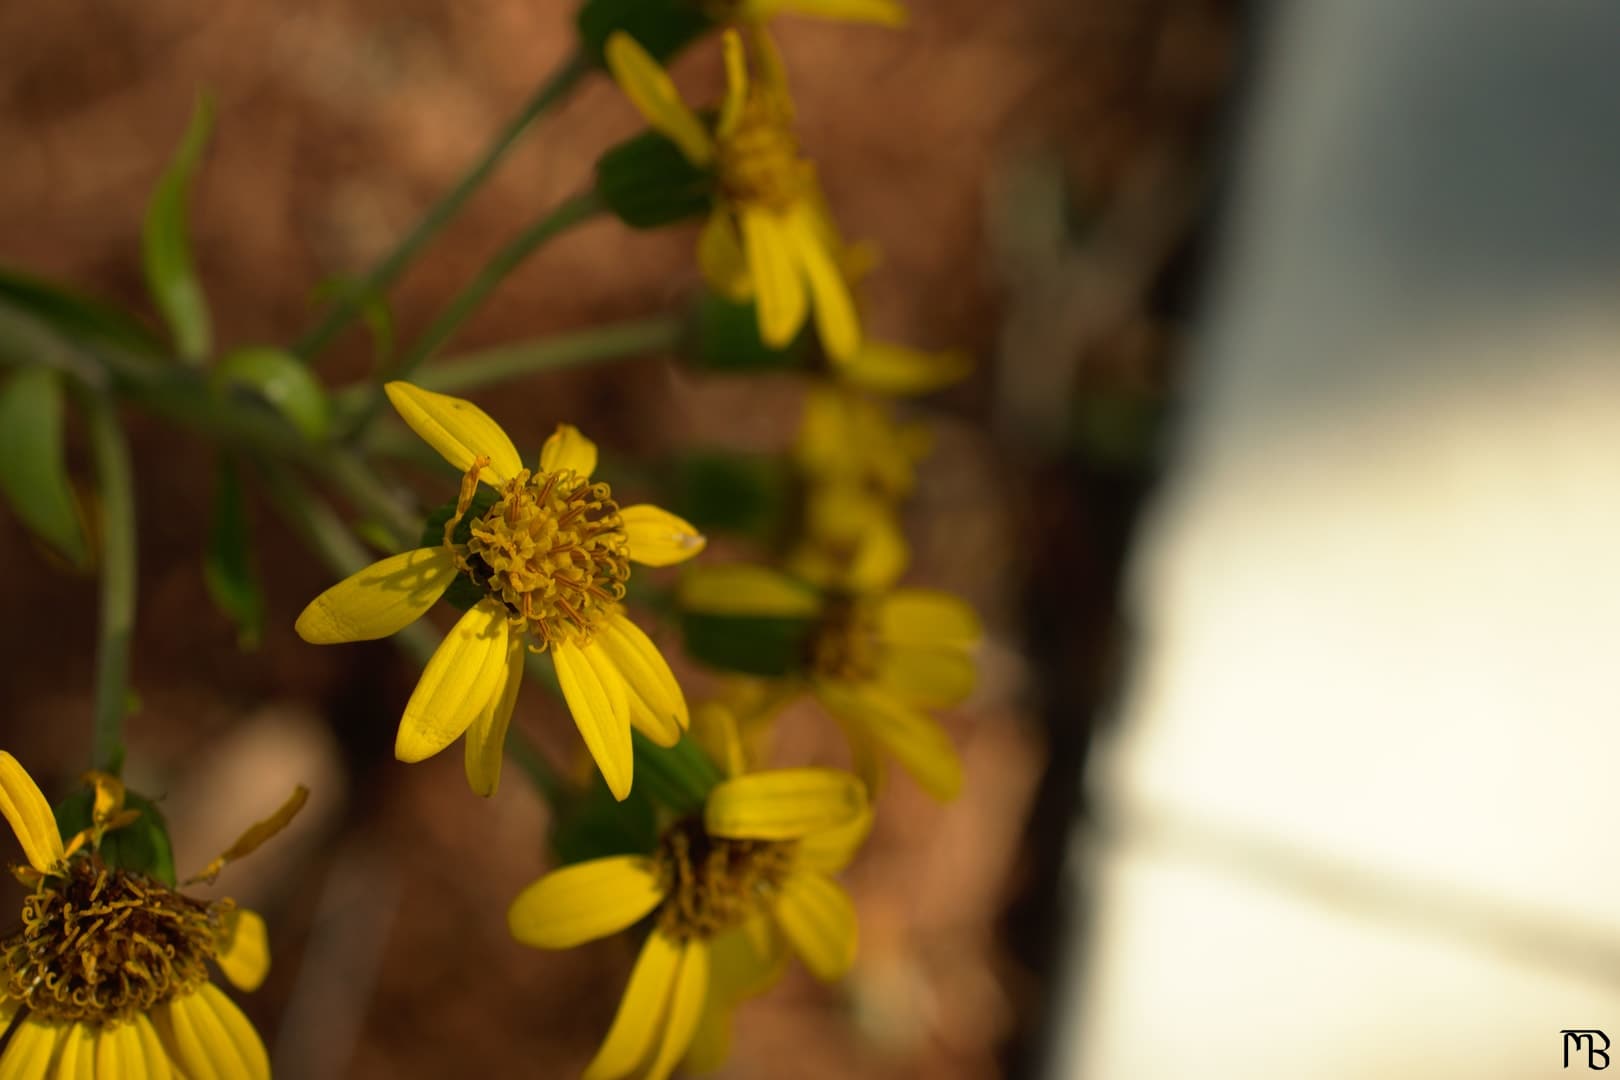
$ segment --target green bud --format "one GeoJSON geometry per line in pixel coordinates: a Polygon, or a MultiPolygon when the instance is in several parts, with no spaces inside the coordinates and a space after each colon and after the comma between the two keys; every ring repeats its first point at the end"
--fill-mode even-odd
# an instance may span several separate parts
{"type": "MultiPolygon", "coordinates": [[[[133,792],[125,792],[124,809],[139,811],[139,817],[128,825],[108,831],[103,837],[99,849],[102,859],[111,867],[145,875],[172,887],[176,887],[176,875],[171,843],[164,820],[155,803],[133,792]]],[[[91,825],[94,791],[86,787],[69,796],[53,809],[58,827],[65,843],[91,825]]]]}

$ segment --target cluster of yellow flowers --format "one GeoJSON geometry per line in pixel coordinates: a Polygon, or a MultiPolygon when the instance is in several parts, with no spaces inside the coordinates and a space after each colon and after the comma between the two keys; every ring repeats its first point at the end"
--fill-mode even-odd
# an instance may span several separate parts
{"type": "MultiPolygon", "coordinates": [[[[872,261],[867,248],[843,240],[799,140],[784,68],[762,20],[782,10],[898,26],[905,12],[891,0],[716,0],[702,16],[719,24],[726,94],[715,110],[690,109],[649,49],[623,29],[601,41],[601,60],[676,163],[705,185],[697,261],[712,295],[749,314],[759,347],[769,353],[814,336],[802,426],[790,457],[791,535],[763,561],[686,566],[672,595],[692,659],[719,670],[714,696],[692,708],[666,657],[625,609],[632,565],[672,567],[704,552],[708,539],[684,517],[650,504],[622,505],[597,474],[598,446],[572,425],[559,424],[529,465],[501,425],[473,403],[397,379],[382,388],[400,418],[462,477],[417,546],[357,571],[310,601],[295,625],[305,642],[335,644],[396,636],[444,600],[461,613],[427,662],[397,728],[396,758],[419,763],[464,738],[466,781],[479,796],[497,792],[510,722],[526,670],[553,676],[612,803],[645,798],[658,816],[643,851],[591,851],[534,882],[509,905],[509,930],[523,944],[558,950],[645,924],[645,938],[620,1007],[587,1077],[668,1076],[676,1067],[711,1068],[726,1056],[732,1010],[776,981],[791,954],[819,979],[839,980],[856,961],[854,904],[834,879],[868,836],[886,759],[897,761],[929,794],[948,800],[962,788],[962,765],[934,713],[971,693],[981,629],[973,609],[951,594],[899,585],[909,559],[901,513],[930,440],[924,425],[898,419],[895,398],[939,389],[968,373],[967,359],[868,339],[857,294],[872,261]],[[767,736],[786,704],[807,697],[844,730],[852,768],[774,767],[767,736]]],[[[264,921],[230,902],[186,897],[158,855],[116,855],[121,839],[161,825],[154,809],[105,772],[87,776],[86,825],[75,831],[10,755],[0,752],[0,809],[25,851],[23,927],[0,940],[0,1077],[267,1077],[270,1065],[257,1032],[209,978],[210,963],[241,989],[257,987],[269,965],[264,921]]],[[[207,880],[284,826],[303,803],[303,791],[190,881],[207,880]]],[[[630,176],[659,197],[657,171],[630,176]]]]}

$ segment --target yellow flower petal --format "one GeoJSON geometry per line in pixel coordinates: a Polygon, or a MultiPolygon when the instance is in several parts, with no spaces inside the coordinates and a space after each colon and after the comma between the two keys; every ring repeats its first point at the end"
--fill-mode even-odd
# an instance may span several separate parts
{"type": "Polygon", "coordinates": [[[169,1073],[167,1056],[159,1048],[156,1069],[149,1067],[147,1051],[135,1022],[127,1022],[112,1026],[102,1026],[96,1033],[94,1080],[152,1080],[157,1076],[167,1077],[169,1073]]]}
{"type": "Polygon", "coordinates": [[[534,947],[553,949],[567,948],[624,930],[652,911],[666,894],[656,867],[652,859],[638,856],[614,856],[578,863],[553,871],[525,888],[511,904],[507,915],[510,932],[517,941],[534,947]]]}
{"type": "Polygon", "coordinates": [[[770,211],[746,205],[740,212],[744,252],[754,290],[759,333],[767,345],[778,348],[789,345],[803,325],[807,311],[808,299],[797,256],[797,245],[782,219],[770,211]]]}
{"type": "Polygon", "coordinates": [[[235,909],[227,919],[221,948],[215,961],[233,986],[246,992],[254,991],[262,984],[270,969],[270,957],[267,927],[262,917],[255,912],[245,909],[235,909]]]}
{"type": "Polygon", "coordinates": [[[839,363],[839,372],[847,381],[875,393],[898,396],[928,393],[959,381],[971,373],[972,361],[967,354],[955,351],[930,353],[895,344],[866,340],[857,351],[839,363]]]}
{"type": "Polygon", "coordinates": [[[559,424],[554,432],[543,444],[539,460],[540,470],[552,473],[567,468],[580,477],[589,478],[596,468],[598,457],[598,446],[572,425],[559,424]]]}
{"type": "Polygon", "coordinates": [[[194,992],[174,998],[153,1011],[154,1019],[174,1061],[191,1080],[268,1080],[270,1074],[267,1054],[258,1034],[237,1006],[221,991],[210,983],[205,983],[194,992]]]}
{"type": "Polygon", "coordinates": [[[678,599],[682,608],[693,613],[740,616],[812,617],[821,610],[821,599],[814,590],[779,572],[750,564],[722,564],[695,567],[685,573],[678,586],[678,599]]]}
{"type": "Polygon", "coordinates": [[[31,867],[42,873],[48,873],[64,859],[64,848],[58,827],[49,803],[29,774],[9,752],[0,751],[0,812],[16,836],[31,867]]]}
{"type": "Polygon", "coordinates": [[[747,100],[749,81],[745,54],[741,36],[734,31],[729,30],[724,33],[722,40],[723,61],[726,75],[726,92],[724,96],[716,129],[717,138],[723,140],[734,132],[743,115],[747,100]]]}
{"type": "Polygon", "coordinates": [[[94,1080],[94,1066],[95,1044],[94,1031],[89,1025],[80,1023],[68,1023],[59,1038],[56,1050],[56,1060],[49,1073],[58,1080],[94,1080]]]}
{"type": "Polygon", "coordinates": [[[685,1069],[692,1072],[711,1072],[723,1064],[729,1053],[733,1011],[744,999],[764,992],[779,979],[784,969],[785,954],[773,925],[763,916],[756,915],[741,928],[719,934],[709,942],[710,964],[709,986],[702,1014],[683,1063],[685,1069]]]}
{"type": "Polygon", "coordinates": [[[887,647],[877,661],[876,680],[881,687],[905,704],[923,708],[943,708],[958,704],[970,695],[976,682],[976,667],[971,657],[960,648],[887,647]]]}
{"type": "Polygon", "coordinates": [[[847,282],[826,246],[809,207],[801,205],[790,214],[784,223],[788,239],[796,254],[796,260],[804,273],[813,302],[813,312],[821,342],[829,357],[836,361],[851,357],[862,343],[860,323],[847,282]]]}
{"type": "Polygon", "coordinates": [[[55,1074],[51,1067],[59,1044],[73,1025],[42,1021],[30,1015],[20,1023],[0,1059],[0,1080],[41,1080],[55,1074]]]}
{"type": "Polygon", "coordinates": [[[305,608],[294,626],[301,639],[314,644],[330,644],[379,639],[396,633],[425,614],[449,587],[458,572],[449,551],[442,547],[416,549],[381,560],[324,591],[305,608]]]}
{"type": "Polygon", "coordinates": [[[983,636],[982,625],[972,607],[956,596],[940,591],[921,589],[900,589],[881,599],[877,611],[879,637],[889,644],[934,647],[972,648],[983,636]]]}
{"type": "Polygon", "coordinates": [[[522,680],[526,647],[522,634],[513,634],[509,631],[504,682],[467,729],[464,747],[464,766],[469,785],[475,793],[485,797],[492,797],[498,789],[506,734],[522,680]]]}
{"type": "MultiPolygon", "coordinates": [[[[145,1080],[168,1080],[175,1075],[170,1056],[152,1020],[146,1014],[136,1014],[122,1028],[133,1036],[133,1040],[126,1038],[123,1042],[123,1055],[128,1063],[137,1061],[145,1065],[145,1080]]],[[[137,1080],[144,1074],[132,1067],[127,1073],[116,1074],[120,1076],[127,1075],[137,1080]]]]}
{"type": "Polygon", "coordinates": [[[638,504],[624,508],[620,513],[629,543],[629,555],[632,560],[649,566],[667,566],[682,562],[700,553],[706,545],[706,537],[685,520],[659,507],[648,504],[638,504]]]}
{"type": "Polygon", "coordinates": [[[734,220],[730,212],[723,207],[717,206],[708,218],[699,236],[697,258],[704,278],[712,288],[723,296],[735,302],[747,301],[752,295],[752,284],[734,220]]]}
{"type": "Polygon", "coordinates": [[[825,981],[840,979],[853,965],[857,949],[857,926],[853,905],[844,890],[822,874],[811,872],[798,872],[789,876],[779,889],[775,911],[776,920],[790,944],[813,975],[825,981]]]}
{"type": "Polygon", "coordinates": [[[647,1058],[667,1010],[667,1005],[681,966],[683,948],[660,932],[654,931],[642,947],[608,1034],[602,1046],[583,1074],[583,1080],[611,1080],[630,1075],[647,1058]]]}
{"type": "Polygon", "coordinates": [[[672,140],[692,164],[701,166],[713,159],[714,144],[703,125],[682,99],[666,72],[630,35],[620,31],[609,36],[604,50],[609,69],[621,89],[653,128],[672,140]]]}
{"type": "Polygon", "coordinates": [[[731,708],[719,702],[706,702],[695,707],[692,711],[691,730],[693,737],[714,762],[720,765],[725,776],[736,777],[747,770],[747,755],[736,715],[731,708]]]}
{"type": "Polygon", "coordinates": [[[906,705],[873,687],[824,681],[816,683],[815,692],[825,708],[843,722],[878,743],[908,771],[926,791],[938,799],[949,800],[959,793],[962,782],[961,764],[948,735],[929,715],[906,705]]]}
{"type": "Polygon", "coordinates": [[[791,13],[837,20],[868,23],[893,28],[904,26],[907,20],[907,10],[894,0],[756,0],[751,6],[770,13],[791,13]]]}
{"type": "Polygon", "coordinates": [[[633,778],[633,759],[630,732],[630,712],[625,682],[593,643],[583,647],[567,641],[553,643],[551,651],[560,686],[576,725],[611,792],[620,801],[628,796],[633,778]]]}
{"type": "Polygon", "coordinates": [[[831,874],[841,871],[853,858],[869,834],[874,820],[869,808],[865,813],[843,825],[809,834],[800,840],[795,851],[797,865],[805,869],[831,874]]]}
{"type": "Polygon", "coordinates": [[[592,648],[601,650],[626,686],[631,722],[661,746],[673,746],[690,723],[687,703],[676,679],[658,648],[643,631],[619,610],[614,610],[595,633],[592,648]]]}
{"type": "Polygon", "coordinates": [[[646,1080],[666,1080],[687,1052],[701,1017],[709,985],[710,960],[708,942],[694,936],[683,948],[658,1051],[646,1074],[646,1080]]]}
{"type": "Polygon", "coordinates": [[[476,457],[485,456],[490,462],[479,478],[492,483],[501,483],[518,474],[523,468],[521,457],[505,431],[480,408],[466,400],[422,389],[406,382],[394,381],[386,384],[385,392],[401,417],[414,431],[458,471],[467,472],[476,457]]]}
{"type": "Polygon", "coordinates": [[[794,768],[750,773],[724,781],[711,790],[705,809],[705,827],[712,835],[742,839],[787,840],[846,825],[867,812],[866,789],[854,775],[838,770],[819,768],[794,768]]]}
{"type": "Polygon", "coordinates": [[[406,707],[396,738],[395,757],[402,762],[419,762],[437,753],[461,736],[502,688],[507,672],[508,623],[504,608],[487,599],[468,610],[446,636],[428,662],[406,707]]]}

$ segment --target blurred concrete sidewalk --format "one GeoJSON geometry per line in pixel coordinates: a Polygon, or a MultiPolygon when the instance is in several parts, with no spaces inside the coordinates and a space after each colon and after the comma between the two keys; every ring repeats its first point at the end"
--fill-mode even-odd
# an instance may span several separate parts
{"type": "Polygon", "coordinates": [[[1563,1029],[1603,1029],[1620,1041],[1620,643],[1620,3],[1570,0],[1308,0],[1276,6],[1244,135],[1236,188],[1174,465],[1137,556],[1131,614],[1139,637],[1126,704],[1090,778],[1103,818],[1076,851],[1086,935],[1075,945],[1069,1016],[1053,1075],[1115,1080],[1190,1077],[1535,1077],[1586,1073],[1584,1049],[1564,1057],[1563,1029]]]}

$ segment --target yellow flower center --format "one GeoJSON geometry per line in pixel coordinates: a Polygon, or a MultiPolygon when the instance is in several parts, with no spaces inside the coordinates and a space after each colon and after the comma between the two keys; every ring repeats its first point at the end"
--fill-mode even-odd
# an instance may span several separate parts
{"type": "Polygon", "coordinates": [[[810,666],[814,673],[825,678],[853,682],[868,681],[876,676],[880,648],[874,618],[869,608],[851,599],[828,600],[810,642],[810,666]]]}
{"type": "Polygon", "coordinates": [[[671,886],[658,911],[658,930],[679,943],[695,937],[707,939],[744,923],[751,914],[764,910],[770,898],[790,872],[795,843],[720,838],[707,834],[700,819],[687,819],[670,828],[662,837],[656,858],[659,869],[671,886]]]}
{"type": "Polygon", "coordinates": [[[191,899],[148,877],[106,867],[96,859],[74,859],[64,877],[47,877],[23,903],[22,928],[0,942],[5,981],[0,997],[26,1006],[31,1014],[47,1020],[117,1023],[180,994],[193,991],[210,978],[205,964],[217,955],[226,918],[235,906],[228,900],[210,904],[191,899]]]}
{"type": "Polygon", "coordinates": [[[491,597],[504,605],[513,623],[522,625],[536,651],[542,651],[555,641],[587,637],[623,597],[629,576],[628,539],[608,484],[591,482],[569,470],[532,474],[525,469],[499,487],[499,499],[471,524],[469,542],[459,546],[450,539],[477,491],[477,474],[489,463],[483,457],[475,461],[464,481],[456,515],[445,525],[445,541],[460,568],[491,597]]]}
{"type": "Polygon", "coordinates": [[[735,129],[720,138],[717,151],[719,184],[726,200],[735,205],[753,205],[780,212],[788,210],[803,200],[812,182],[811,164],[801,156],[792,125],[791,107],[768,94],[750,95],[735,129]]]}

